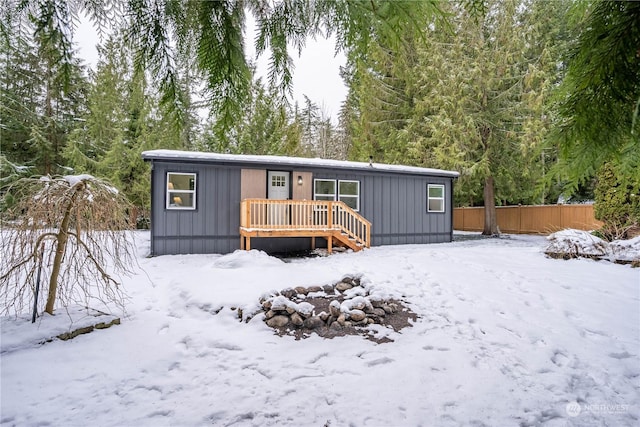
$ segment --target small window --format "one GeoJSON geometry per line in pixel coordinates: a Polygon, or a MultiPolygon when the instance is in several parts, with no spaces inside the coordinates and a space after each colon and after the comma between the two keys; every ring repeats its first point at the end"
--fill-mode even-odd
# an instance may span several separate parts
{"type": "Polygon", "coordinates": [[[192,210],[196,208],[196,173],[179,173],[167,172],[167,186],[166,209],[185,209],[192,210]]]}
{"type": "Polygon", "coordinates": [[[359,181],[355,181],[339,180],[338,183],[338,200],[343,202],[355,211],[359,211],[359,181]]]}
{"type": "Polygon", "coordinates": [[[286,187],[286,176],[278,175],[274,175],[271,177],[272,181],[271,186],[274,187],[286,187]]]}
{"type": "Polygon", "coordinates": [[[427,188],[428,196],[428,212],[444,212],[445,210],[444,189],[444,185],[428,184],[428,190],[427,188]]]}
{"type": "Polygon", "coordinates": [[[314,179],[314,200],[335,201],[336,199],[336,180],[314,179]]]}

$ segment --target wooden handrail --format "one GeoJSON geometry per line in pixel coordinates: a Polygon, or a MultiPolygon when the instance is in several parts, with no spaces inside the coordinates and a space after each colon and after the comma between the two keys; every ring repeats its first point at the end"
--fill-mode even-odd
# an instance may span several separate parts
{"type": "Polygon", "coordinates": [[[357,243],[366,247],[370,247],[370,233],[371,223],[348,206],[344,202],[338,201],[332,203],[336,211],[334,223],[339,227],[341,232],[345,234],[357,243]]]}
{"type": "Polygon", "coordinates": [[[341,233],[358,245],[364,247],[370,247],[371,223],[344,203],[340,201],[296,200],[246,199],[241,202],[240,217],[240,227],[245,231],[251,231],[260,230],[264,231],[285,230],[332,231],[341,233]]]}

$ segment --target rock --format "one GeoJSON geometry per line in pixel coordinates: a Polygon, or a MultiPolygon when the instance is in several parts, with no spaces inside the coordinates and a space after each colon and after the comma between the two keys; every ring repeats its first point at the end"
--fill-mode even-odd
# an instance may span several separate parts
{"type": "Polygon", "coordinates": [[[265,311],[267,311],[271,309],[272,303],[270,300],[265,300],[267,301],[262,302],[262,306],[265,311]]]}
{"type": "Polygon", "coordinates": [[[352,302],[349,307],[353,310],[364,310],[367,305],[364,298],[360,296],[358,296],[352,300],[352,302]]]}
{"type": "Polygon", "coordinates": [[[361,281],[360,277],[356,277],[352,279],[352,282],[354,286],[361,286],[361,281]]]}
{"type": "Polygon", "coordinates": [[[287,289],[281,291],[281,295],[288,299],[290,299],[296,296],[297,294],[295,290],[291,288],[287,288],[287,289]]]}
{"type": "Polygon", "coordinates": [[[355,322],[359,322],[365,319],[366,319],[366,315],[363,310],[355,309],[349,312],[349,316],[352,321],[355,322]]]}
{"type": "Polygon", "coordinates": [[[296,305],[296,312],[298,312],[303,318],[307,318],[312,315],[315,308],[316,307],[312,304],[307,302],[302,302],[296,305]]]}
{"type": "Polygon", "coordinates": [[[332,324],[336,322],[336,317],[332,316],[329,316],[326,321],[327,326],[331,326],[332,324]]]}
{"type": "Polygon", "coordinates": [[[342,326],[344,326],[346,319],[345,315],[343,314],[341,314],[337,317],[336,322],[338,323],[342,326]]]}
{"type": "Polygon", "coordinates": [[[272,298],[272,303],[271,310],[276,311],[286,311],[288,305],[289,305],[290,301],[286,298],[283,296],[278,296],[273,299],[272,298]]]}
{"type": "Polygon", "coordinates": [[[272,311],[274,310],[270,310],[266,312],[265,317],[266,319],[270,319],[276,315],[276,312],[272,311]]]}
{"type": "Polygon", "coordinates": [[[294,289],[297,295],[298,294],[304,295],[306,296],[309,292],[307,288],[300,286],[296,287],[294,289]]]}
{"type": "Polygon", "coordinates": [[[344,290],[344,295],[349,298],[352,298],[358,296],[363,297],[367,295],[367,291],[363,288],[359,287],[352,287],[352,288],[345,291],[344,290]]]}
{"type": "Polygon", "coordinates": [[[368,298],[364,298],[364,300],[366,305],[364,309],[365,312],[372,312],[374,308],[368,298]]]}
{"type": "Polygon", "coordinates": [[[381,324],[382,322],[382,318],[378,316],[374,315],[368,315],[368,319],[371,321],[368,323],[372,323],[381,324]]]}
{"type": "Polygon", "coordinates": [[[381,308],[375,308],[370,312],[376,316],[380,317],[384,317],[386,314],[385,310],[381,308]]]}
{"type": "Polygon", "coordinates": [[[351,327],[353,326],[352,322],[348,321],[345,321],[344,323],[344,327],[346,328],[351,327]]]}
{"type": "Polygon", "coordinates": [[[338,291],[343,292],[353,287],[350,283],[340,282],[335,287],[338,291]]]}
{"type": "Polygon", "coordinates": [[[290,320],[288,316],[280,315],[276,315],[266,321],[267,325],[273,328],[277,328],[286,326],[289,322],[290,320]]]}
{"type": "Polygon", "coordinates": [[[327,313],[323,311],[322,312],[318,314],[318,317],[325,322],[329,319],[330,315],[327,313]]]}
{"type": "Polygon", "coordinates": [[[313,316],[306,319],[304,320],[303,325],[305,328],[310,329],[314,329],[319,328],[325,325],[325,323],[317,316],[313,316]]]}
{"type": "Polygon", "coordinates": [[[116,318],[109,322],[101,322],[95,325],[95,329],[105,329],[110,327],[113,325],[120,325],[121,323],[120,318],[116,318]]]}
{"type": "Polygon", "coordinates": [[[352,284],[353,282],[353,278],[351,276],[347,275],[345,275],[341,280],[341,282],[352,284]]]}
{"type": "Polygon", "coordinates": [[[335,290],[334,286],[332,285],[324,285],[322,288],[325,293],[329,294],[333,294],[335,290]]]}
{"type": "Polygon", "coordinates": [[[370,303],[365,297],[361,296],[356,296],[350,299],[346,299],[342,302],[341,306],[341,310],[345,312],[352,310],[361,310],[363,311],[368,308],[373,309],[370,303]]]}
{"type": "Polygon", "coordinates": [[[242,320],[243,318],[243,310],[242,308],[238,308],[237,313],[239,319],[242,320]]]}
{"type": "Polygon", "coordinates": [[[372,324],[376,323],[374,319],[372,318],[367,318],[367,322],[368,324],[372,324]]]}
{"type": "Polygon", "coordinates": [[[381,308],[385,311],[386,314],[392,314],[393,312],[392,308],[388,305],[385,304],[384,306],[383,304],[381,308]]]}
{"type": "MultiPolygon", "coordinates": [[[[309,286],[307,289],[308,293],[314,293],[323,292],[323,288],[319,286],[309,286]]],[[[333,289],[332,286],[331,289],[333,289]]]]}
{"type": "Polygon", "coordinates": [[[369,299],[371,303],[374,308],[381,308],[385,305],[385,301],[384,301],[380,299],[376,299],[369,297],[369,299]]]}
{"type": "Polygon", "coordinates": [[[91,332],[94,330],[94,326],[86,326],[88,327],[83,327],[70,332],[66,332],[61,334],[56,337],[60,339],[64,341],[72,339],[79,335],[86,334],[91,332]]]}
{"type": "Polygon", "coordinates": [[[295,308],[291,306],[287,306],[285,310],[287,313],[291,315],[292,314],[296,312],[296,309],[295,308]]]}
{"type": "Polygon", "coordinates": [[[337,322],[334,322],[330,324],[329,328],[334,331],[341,331],[343,328],[344,327],[337,322]]]}
{"type": "Polygon", "coordinates": [[[337,318],[341,313],[340,304],[338,301],[334,300],[330,303],[330,305],[329,307],[331,316],[335,317],[337,318]]]}
{"type": "Polygon", "coordinates": [[[395,313],[399,311],[399,306],[395,303],[392,303],[388,304],[392,311],[392,313],[395,313]]]}
{"type": "Polygon", "coordinates": [[[303,325],[304,321],[304,320],[301,315],[297,313],[293,313],[290,318],[292,324],[297,327],[301,327],[303,325]]]}

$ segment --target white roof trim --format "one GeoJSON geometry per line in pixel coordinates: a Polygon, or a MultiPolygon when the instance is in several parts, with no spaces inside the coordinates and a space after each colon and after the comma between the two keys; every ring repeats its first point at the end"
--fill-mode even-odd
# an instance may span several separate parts
{"type": "Polygon", "coordinates": [[[412,174],[445,176],[452,177],[458,177],[460,173],[453,171],[409,166],[359,162],[314,158],[307,158],[265,155],[243,155],[197,152],[173,150],[152,150],[141,153],[144,160],[191,160],[214,163],[219,162],[244,163],[266,164],[296,166],[318,167],[347,169],[385,171],[412,174]]]}

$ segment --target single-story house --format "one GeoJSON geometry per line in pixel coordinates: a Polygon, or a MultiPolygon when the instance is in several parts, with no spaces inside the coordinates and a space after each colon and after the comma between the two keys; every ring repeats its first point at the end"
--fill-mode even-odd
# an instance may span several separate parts
{"type": "Polygon", "coordinates": [[[440,243],[451,241],[453,236],[453,182],[458,176],[458,172],[406,166],[306,158],[256,155],[240,155],[164,150],[143,151],[142,157],[151,163],[151,255],[203,253],[229,253],[239,249],[260,249],[271,253],[300,251],[320,247],[342,246],[356,250],[373,245],[440,243]]]}

